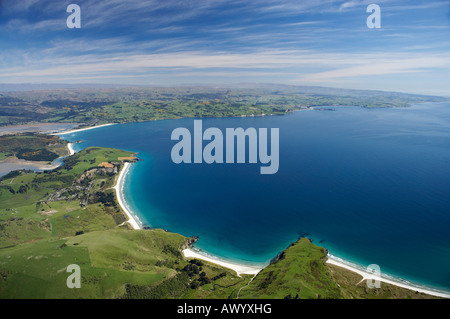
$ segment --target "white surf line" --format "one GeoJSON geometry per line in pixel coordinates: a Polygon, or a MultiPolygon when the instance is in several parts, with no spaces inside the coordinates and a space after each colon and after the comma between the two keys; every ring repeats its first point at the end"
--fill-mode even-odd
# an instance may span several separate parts
{"type": "Polygon", "coordinates": [[[220,266],[234,270],[240,278],[240,274],[251,274],[255,275],[259,273],[263,268],[255,266],[250,266],[229,262],[206,256],[193,250],[193,249],[188,248],[183,250],[183,253],[186,258],[195,258],[207,261],[214,264],[220,265],[220,266]]]}
{"type": "Polygon", "coordinates": [[[356,273],[363,277],[361,281],[368,280],[377,280],[403,288],[410,289],[408,290],[416,291],[430,295],[445,298],[450,298],[450,293],[442,292],[418,287],[399,282],[382,277],[375,275],[344,263],[333,258],[328,257],[327,263],[344,268],[351,271],[356,273]]]}
{"type": "Polygon", "coordinates": [[[63,135],[80,132],[83,131],[94,129],[98,128],[112,125],[116,125],[118,123],[106,123],[108,124],[104,124],[90,127],[78,129],[71,130],[58,133],[54,133],[53,135],[63,135]]]}
{"type": "Polygon", "coordinates": [[[129,219],[127,222],[131,225],[133,229],[141,229],[141,227],[136,218],[129,209],[125,203],[123,191],[124,183],[124,179],[130,167],[130,163],[129,162],[125,162],[123,167],[118,177],[116,184],[113,188],[115,189],[119,204],[129,219]]]}
{"type": "Polygon", "coordinates": [[[68,143],[67,146],[68,149],[70,154],[68,155],[70,156],[74,155],[76,153],[74,149],[73,148],[73,144],[75,143],[68,143]]]}

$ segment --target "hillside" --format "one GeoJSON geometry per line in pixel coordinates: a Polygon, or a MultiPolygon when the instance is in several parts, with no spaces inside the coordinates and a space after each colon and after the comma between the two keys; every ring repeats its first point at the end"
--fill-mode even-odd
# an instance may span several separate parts
{"type": "Polygon", "coordinates": [[[15,158],[33,161],[46,161],[50,162],[61,156],[69,155],[69,152],[67,148],[67,142],[56,136],[42,134],[25,133],[17,135],[10,135],[0,136],[0,161],[9,158],[15,158]]]}
{"type": "Polygon", "coordinates": [[[291,245],[278,256],[274,262],[262,270],[247,287],[243,288],[240,294],[241,299],[269,298],[284,299],[435,299],[434,297],[388,284],[382,283],[380,288],[374,289],[368,288],[365,281],[361,281],[361,276],[343,268],[327,264],[326,250],[310,242],[307,238],[303,237],[291,245]]]}

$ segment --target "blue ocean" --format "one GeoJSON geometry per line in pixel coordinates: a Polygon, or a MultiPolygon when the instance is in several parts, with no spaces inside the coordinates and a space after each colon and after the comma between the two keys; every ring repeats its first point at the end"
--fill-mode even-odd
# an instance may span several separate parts
{"type": "Polygon", "coordinates": [[[216,127],[225,132],[225,128],[280,128],[279,171],[272,175],[260,175],[260,164],[173,164],[170,151],[177,141],[171,141],[171,133],[175,128],[184,127],[193,132],[194,119],[166,120],[115,125],[63,136],[70,141],[83,140],[74,146],[76,151],[89,146],[113,147],[137,152],[142,161],[134,164],[126,177],[125,199],[145,226],[161,228],[187,236],[200,236],[196,247],[213,256],[251,264],[266,264],[282,250],[301,236],[308,236],[315,244],[328,248],[331,254],[364,267],[370,264],[378,264],[382,272],[414,283],[450,291],[450,103],[426,103],[407,108],[373,109],[351,107],[320,108],[278,116],[234,118],[203,118],[203,128],[216,127]]]}

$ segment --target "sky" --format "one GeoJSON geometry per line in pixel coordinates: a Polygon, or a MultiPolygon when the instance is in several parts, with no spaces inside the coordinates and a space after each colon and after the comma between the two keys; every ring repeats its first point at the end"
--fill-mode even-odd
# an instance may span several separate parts
{"type": "Polygon", "coordinates": [[[183,0],[0,0],[0,83],[92,83],[161,86],[194,85],[202,84],[227,86],[242,83],[269,83],[394,91],[410,93],[450,96],[450,0],[183,0]],[[67,28],[68,4],[77,4],[81,10],[81,28],[67,28]],[[377,4],[380,8],[381,28],[369,28],[366,22],[371,13],[366,11],[369,4],[377,4]]]}

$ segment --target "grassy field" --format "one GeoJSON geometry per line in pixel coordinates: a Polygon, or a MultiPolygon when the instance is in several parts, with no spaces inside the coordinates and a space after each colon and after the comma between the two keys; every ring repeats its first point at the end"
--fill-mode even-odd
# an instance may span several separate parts
{"type": "Polygon", "coordinates": [[[187,265],[192,265],[182,257],[179,251],[186,242],[186,238],[180,235],[166,232],[162,230],[130,230],[117,228],[104,231],[95,231],[63,239],[47,239],[0,250],[0,298],[176,298],[198,298],[202,297],[219,298],[233,296],[240,287],[248,282],[245,278],[240,278],[229,271],[213,265],[203,264],[201,273],[210,278],[224,274],[213,283],[194,289],[189,285],[202,275],[190,274],[182,269],[187,265]],[[81,289],[69,289],[66,285],[67,274],[66,269],[69,264],[76,264],[80,266],[81,274],[81,289]],[[232,289],[222,290],[216,288],[231,285],[232,289]],[[168,289],[164,286],[173,286],[177,289],[168,289]]]}
{"type": "Polygon", "coordinates": [[[12,156],[14,155],[10,152],[2,151],[0,151],[0,161],[12,156]]]}
{"type": "Polygon", "coordinates": [[[321,248],[311,244],[305,239],[286,250],[285,258],[266,268],[252,281],[252,276],[246,275],[238,277],[229,270],[201,261],[200,273],[186,271],[186,266],[193,265],[177,253],[187,241],[183,236],[159,230],[130,230],[117,228],[104,231],[96,231],[63,239],[47,239],[0,250],[0,298],[147,298],[154,299],[165,298],[202,299],[206,298],[235,299],[239,295],[239,299],[273,298],[277,299],[290,298],[294,299],[345,298],[430,298],[428,296],[389,285],[382,285],[382,289],[367,289],[365,285],[355,286],[360,279],[352,272],[323,264],[321,248]],[[66,285],[67,274],[66,269],[69,264],[78,264],[81,270],[81,289],[69,289],[66,285]],[[191,285],[203,278],[208,278],[208,283],[197,286],[191,285]]]}
{"type": "MultiPolygon", "coordinates": [[[[58,240],[52,239],[0,250],[0,268],[3,275],[3,283],[0,279],[0,298],[117,298],[125,294],[125,283],[136,285],[152,285],[172,275],[173,270],[154,266],[158,258],[170,259],[170,257],[161,252],[163,247],[158,246],[158,238],[161,243],[162,236],[156,231],[135,232],[123,230],[105,231],[94,232],[67,239],[58,240]],[[80,289],[69,289],[66,284],[67,274],[66,269],[69,264],[76,264],[80,266],[82,276],[80,289]]],[[[164,245],[170,243],[179,244],[183,243],[183,238],[174,234],[168,234],[164,239],[164,245]]]]}
{"type": "Polygon", "coordinates": [[[361,282],[361,276],[351,271],[334,265],[326,264],[329,273],[334,282],[340,287],[341,294],[341,298],[348,299],[440,299],[440,298],[402,288],[382,282],[380,288],[372,289],[368,288],[365,281],[361,282]]]}

